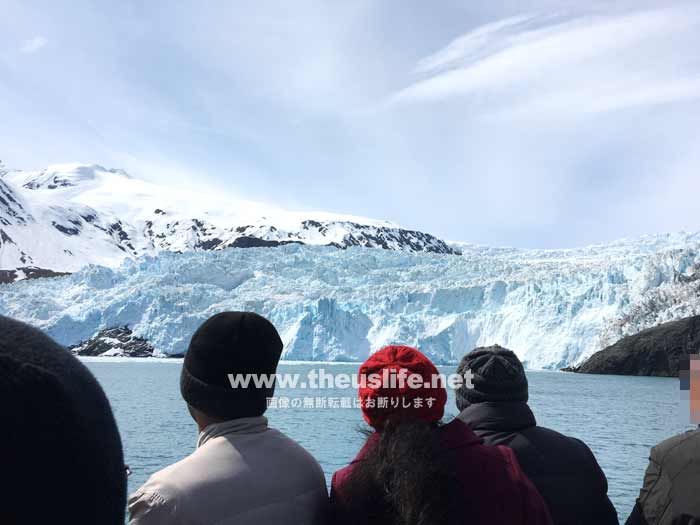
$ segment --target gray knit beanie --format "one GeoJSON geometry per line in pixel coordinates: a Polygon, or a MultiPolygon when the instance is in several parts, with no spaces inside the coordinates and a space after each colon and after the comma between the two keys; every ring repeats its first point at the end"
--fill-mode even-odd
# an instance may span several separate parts
{"type": "Polygon", "coordinates": [[[519,401],[526,402],[528,398],[528,383],[523,366],[515,353],[497,345],[477,348],[464,356],[459,365],[457,372],[462,375],[471,369],[471,382],[474,388],[469,388],[468,384],[463,384],[456,394],[456,402],[458,409],[462,410],[471,404],[492,401],[519,401]]]}

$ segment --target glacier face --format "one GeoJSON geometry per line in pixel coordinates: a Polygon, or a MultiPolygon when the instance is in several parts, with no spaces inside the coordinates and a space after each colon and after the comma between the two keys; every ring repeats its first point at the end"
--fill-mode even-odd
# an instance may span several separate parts
{"type": "Polygon", "coordinates": [[[298,245],[158,255],[125,262],[119,269],[91,265],[70,276],[0,285],[0,313],[33,323],[67,346],[90,338],[102,329],[126,325],[162,354],[182,354],[197,326],[215,312],[238,309],[257,311],[273,320],[285,342],[284,358],[292,360],[360,360],[387,343],[415,345],[439,363],[454,363],[472,347],[497,343],[515,350],[530,368],[557,368],[576,364],[620,337],[667,320],[700,313],[700,233],[649,237],[575,250],[513,250],[461,245],[462,256],[352,248],[346,250],[298,245]]]}

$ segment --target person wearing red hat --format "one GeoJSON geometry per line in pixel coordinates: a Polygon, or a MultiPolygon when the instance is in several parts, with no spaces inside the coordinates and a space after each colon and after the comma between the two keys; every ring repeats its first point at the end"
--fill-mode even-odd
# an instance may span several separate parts
{"type": "Polygon", "coordinates": [[[359,368],[359,397],[364,419],[372,427],[365,444],[351,464],[333,474],[331,489],[332,524],[396,524],[417,525],[468,524],[548,525],[552,523],[547,508],[540,495],[521,470],[512,451],[505,447],[487,447],[461,419],[441,425],[447,393],[436,367],[426,356],[414,348],[403,346],[388,346],[375,353],[359,368]]]}

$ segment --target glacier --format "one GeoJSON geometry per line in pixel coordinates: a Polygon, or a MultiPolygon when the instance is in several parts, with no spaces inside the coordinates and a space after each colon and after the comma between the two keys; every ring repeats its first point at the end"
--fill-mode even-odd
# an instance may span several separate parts
{"type": "Polygon", "coordinates": [[[513,349],[530,369],[554,369],[576,365],[596,351],[622,337],[667,320],[700,313],[700,233],[681,233],[647,237],[573,250],[536,250],[502,249],[459,244],[462,255],[404,252],[355,247],[344,250],[321,246],[287,245],[271,248],[233,248],[211,252],[164,253],[125,261],[119,268],[90,265],[69,276],[23,281],[0,285],[0,312],[38,326],[64,345],[75,345],[110,327],[128,326],[136,337],[144,338],[163,356],[183,353],[194,330],[208,317],[223,310],[252,310],[266,316],[277,326],[285,345],[283,359],[311,361],[359,361],[385,344],[400,343],[416,346],[438,363],[454,363],[475,346],[497,344],[513,349]]]}

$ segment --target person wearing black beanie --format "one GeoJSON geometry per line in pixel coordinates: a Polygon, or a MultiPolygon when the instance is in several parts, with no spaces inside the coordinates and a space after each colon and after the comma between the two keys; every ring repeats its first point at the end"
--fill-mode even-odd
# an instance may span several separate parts
{"type": "Polygon", "coordinates": [[[229,523],[259,525],[263,523],[290,524],[323,524],[329,509],[325,477],[318,463],[306,450],[279,431],[269,428],[265,413],[269,399],[274,393],[274,378],[283,347],[282,339],[270,321],[253,312],[222,312],[205,321],[192,336],[181,370],[180,391],[199,430],[196,450],[186,458],[152,475],[145,484],[129,497],[130,525],[144,525],[229,523]],[[250,377],[245,387],[236,383],[235,377],[250,377]]]}
{"type": "Polygon", "coordinates": [[[23,323],[0,316],[0,399],[2,419],[0,446],[3,456],[2,463],[3,487],[0,493],[0,524],[18,524],[69,523],[80,525],[122,525],[124,521],[127,482],[120,437],[108,400],[93,375],[67,350],[39,331],[23,323]]]}
{"type": "Polygon", "coordinates": [[[539,491],[549,508],[553,521],[557,525],[568,524],[587,525],[610,525],[618,523],[617,513],[607,495],[607,480],[590,449],[581,441],[537,425],[533,414],[527,403],[529,396],[528,380],[523,366],[515,352],[495,345],[475,349],[463,357],[456,372],[466,379],[456,394],[456,403],[460,413],[457,417],[471,426],[472,430],[488,445],[503,445],[512,448],[522,469],[539,491]]]}
{"type": "Polygon", "coordinates": [[[182,368],[180,386],[182,396],[189,406],[215,418],[228,419],[260,416],[266,411],[267,401],[274,394],[274,386],[259,388],[232,388],[228,373],[271,375],[275,374],[282,350],[283,344],[274,326],[265,318],[253,313],[239,312],[225,312],[212,317],[202,324],[192,337],[182,368]]]}

